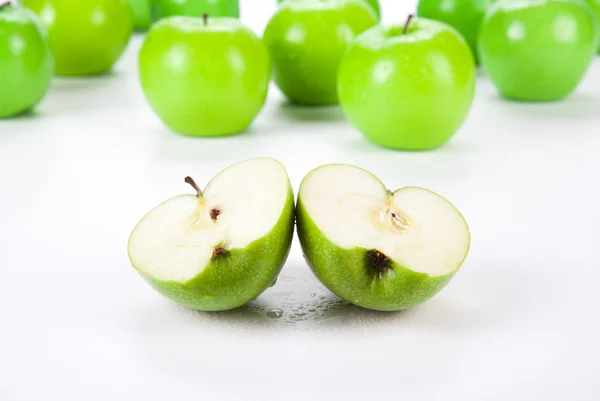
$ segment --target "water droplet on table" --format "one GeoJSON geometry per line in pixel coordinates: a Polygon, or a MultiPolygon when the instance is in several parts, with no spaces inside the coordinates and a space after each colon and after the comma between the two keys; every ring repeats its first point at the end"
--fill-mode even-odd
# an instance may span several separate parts
{"type": "Polygon", "coordinates": [[[276,308],[268,311],[266,314],[269,318],[281,318],[283,315],[283,310],[278,308],[276,308]]]}

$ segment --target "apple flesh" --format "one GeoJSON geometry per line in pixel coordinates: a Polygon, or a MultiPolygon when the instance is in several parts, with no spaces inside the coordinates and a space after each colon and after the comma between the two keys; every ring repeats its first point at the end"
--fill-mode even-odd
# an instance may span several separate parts
{"type": "Polygon", "coordinates": [[[128,251],[131,264],[151,286],[164,296],[180,304],[197,310],[210,311],[228,310],[241,306],[254,299],[269,287],[277,277],[287,258],[293,237],[294,215],[294,205],[292,189],[285,169],[280,163],[272,159],[252,159],[231,166],[220,173],[201,191],[190,177],[185,180],[195,188],[198,193],[177,196],[156,207],[139,222],[131,234],[128,245],[128,251]]]}
{"type": "Polygon", "coordinates": [[[326,165],[313,170],[303,181],[299,190],[297,206],[297,229],[306,260],[320,281],[337,296],[355,305],[375,310],[392,311],[410,308],[428,300],[444,288],[466,259],[470,245],[469,227],[460,212],[446,199],[428,190],[415,187],[406,187],[391,193],[373,174],[354,166],[346,165],[326,165]]]}

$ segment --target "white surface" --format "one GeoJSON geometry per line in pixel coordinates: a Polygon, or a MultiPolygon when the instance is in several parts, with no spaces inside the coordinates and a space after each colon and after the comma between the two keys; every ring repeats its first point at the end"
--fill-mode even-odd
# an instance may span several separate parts
{"type": "MultiPolygon", "coordinates": [[[[502,102],[486,79],[479,78],[477,98],[467,123],[452,142],[438,152],[404,153],[383,150],[368,143],[344,121],[338,108],[296,109],[285,105],[276,89],[250,133],[227,139],[195,140],[172,134],[154,117],[144,100],[137,83],[135,61],[138,38],[112,76],[90,79],[57,80],[35,115],[0,122],[0,272],[0,401],[160,400],[367,400],[379,399],[487,401],[548,400],[598,401],[600,394],[597,380],[600,345],[599,239],[600,206],[600,61],[596,62],[581,88],[568,101],[547,105],[502,102]],[[368,312],[339,303],[315,280],[302,259],[297,242],[278,283],[248,308],[221,314],[194,313],[174,305],[151,290],[127,263],[126,240],[133,226],[151,207],[176,194],[190,192],[182,178],[189,174],[202,183],[231,163],[254,156],[272,156],[285,163],[296,189],[305,173],[318,165],[333,162],[353,163],[374,172],[391,188],[418,184],[445,195],[464,213],[472,229],[472,251],[465,265],[446,289],[426,305],[405,313],[388,314],[368,312]],[[286,312],[280,320],[267,318],[265,309],[280,307],[286,312]],[[328,309],[322,318],[307,309],[328,309]]],[[[390,19],[402,20],[414,2],[395,7],[392,0],[385,4],[390,19]]],[[[271,10],[247,8],[248,20],[259,29],[271,10]]]]}

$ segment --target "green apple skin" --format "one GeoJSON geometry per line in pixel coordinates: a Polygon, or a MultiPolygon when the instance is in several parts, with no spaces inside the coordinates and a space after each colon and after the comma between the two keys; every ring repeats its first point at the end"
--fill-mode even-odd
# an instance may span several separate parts
{"type": "Polygon", "coordinates": [[[476,68],[471,50],[466,42],[455,29],[441,22],[418,18],[410,22],[407,33],[403,34],[404,26],[377,26],[359,36],[345,55],[339,71],[338,89],[341,105],[350,122],[368,139],[383,147],[400,150],[427,150],[440,147],[450,139],[465,121],[473,101],[476,77],[476,68]]]}
{"type": "Polygon", "coordinates": [[[139,31],[146,31],[150,27],[152,23],[151,0],[128,0],[132,11],[134,24],[134,28],[139,31]]]}
{"type": "MultiPolygon", "coordinates": [[[[597,24],[600,26],[600,0],[586,0],[587,4],[591,7],[594,13],[595,19],[597,24]]],[[[598,42],[598,48],[597,50],[600,54],[600,38],[598,42]]],[[[599,30],[599,37],[600,35],[600,28],[599,30]]]]}
{"type": "Polygon", "coordinates": [[[155,20],[173,16],[191,16],[200,17],[205,13],[212,17],[230,17],[239,18],[240,14],[239,0],[153,0],[153,14],[155,20]]]}
{"type": "Polygon", "coordinates": [[[264,40],[273,61],[274,81],[279,88],[291,102],[303,105],[329,105],[338,103],[337,86],[337,79],[339,67],[342,57],[355,37],[367,29],[376,25],[378,21],[372,9],[362,0],[301,0],[284,2],[269,22],[264,33],[264,40]]]}
{"type": "MultiPolygon", "coordinates": [[[[270,287],[277,278],[287,259],[292,243],[294,228],[294,195],[290,184],[287,201],[279,221],[267,235],[243,249],[232,249],[225,256],[214,259],[199,275],[185,283],[158,280],[148,276],[137,270],[140,275],[158,292],[170,300],[193,309],[205,311],[221,311],[233,309],[244,305],[253,300],[270,287]]],[[[135,261],[130,261],[135,269],[135,261]]]]}
{"type": "Polygon", "coordinates": [[[383,311],[395,311],[408,309],[424,302],[431,298],[443,289],[456,273],[449,274],[444,276],[432,277],[424,273],[414,272],[392,261],[390,266],[394,274],[380,278],[368,273],[367,263],[369,254],[372,250],[362,248],[342,249],[325,237],[308,214],[299,196],[296,210],[297,230],[305,260],[318,279],[335,295],[353,304],[369,309],[383,311]]]}
{"type": "Polygon", "coordinates": [[[41,17],[43,23],[48,27],[50,44],[55,60],[55,71],[56,75],[75,76],[95,75],[108,72],[120,57],[128,43],[133,31],[133,23],[132,12],[126,0],[87,0],[83,1],[61,0],[24,0],[23,4],[41,17]]]}
{"type": "MultiPolygon", "coordinates": [[[[382,17],[381,16],[381,9],[379,0],[364,0],[366,3],[370,5],[375,12],[378,18],[382,17]]],[[[288,1],[286,0],[278,0],[276,1],[280,4],[285,1],[288,1]]],[[[302,0],[290,0],[293,1],[304,1],[302,0]]]]}
{"type": "Polygon", "coordinates": [[[20,114],[30,109],[39,103],[48,91],[53,73],[53,59],[47,38],[46,30],[36,15],[28,9],[10,5],[0,8],[0,118],[6,118],[20,114]]]}
{"type": "Polygon", "coordinates": [[[500,93],[506,98],[521,101],[555,101],[565,98],[574,91],[592,63],[598,44],[598,27],[590,7],[583,2],[572,0],[542,0],[533,2],[521,0],[501,0],[490,7],[482,25],[479,44],[479,51],[483,68],[500,93]]]}
{"type": "Polygon", "coordinates": [[[171,17],[155,23],[149,31],[140,51],[139,62],[139,73],[142,86],[147,99],[154,110],[167,126],[176,132],[190,136],[219,136],[236,134],[246,129],[256,117],[266,101],[271,71],[269,56],[262,40],[235,18],[208,18],[206,23],[197,17],[171,17]]]}
{"type": "Polygon", "coordinates": [[[476,61],[478,64],[478,54],[477,45],[480,27],[488,7],[496,0],[455,0],[449,2],[445,0],[420,0],[417,9],[417,16],[440,21],[448,24],[455,28],[465,39],[469,45],[472,51],[476,61]]]}

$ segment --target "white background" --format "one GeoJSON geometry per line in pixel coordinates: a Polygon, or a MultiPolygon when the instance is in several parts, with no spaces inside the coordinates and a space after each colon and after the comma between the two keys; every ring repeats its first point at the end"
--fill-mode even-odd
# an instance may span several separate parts
{"type": "MultiPolygon", "coordinates": [[[[370,144],[346,122],[338,108],[291,108],[274,87],[267,105],[249,133],[225,139],[190,139],[169,132],[146,105],[137,80],[136,57],[141,37],[136,38],[112,75],[86,79],[56,79],[46,99],[33,114],[0,123],[0,401],[184,400],[426,400],[495,401],[542,400],[597,401],[600,346],[599,295],[600,199],[600,62],[596,62],[578,91],[566,101],[553,104],[517,104],[500,99],[486,77],[479,77],[476,100],[467,123],[446,147],[430,153],[407,153],[384,150],[370,144]],[[324,163],[352,163],[374,172],[391,188],[418,184],[448,197],[467,217],[473,236],[471,255],[450,285],[431,301],[409,312],[387,314],[366,311],[340,303],[317,282],[303,261],[296,242],[278,283],[250,306],[228,313],[198,313],[176,306],[150,289],[128,264],[126,238],[137,221],[156,204],[189,190],[182,177],[190,174],[203,183],[229,164],[254,156],[274,156],[286,165],[295,187],[309,170],[324,163]],[[285,316],[274,320],[265,315],[270,308],[283,308],[285,316]]],[[[274,8],[271,2],[245,1],[245,20],[259,32],[274,8]]],[[[391,0],[384,3],[385,21],[403,21],[416,2],[391,0]]]]}

